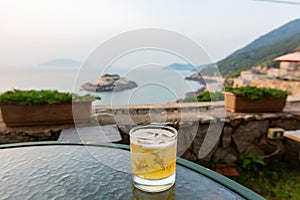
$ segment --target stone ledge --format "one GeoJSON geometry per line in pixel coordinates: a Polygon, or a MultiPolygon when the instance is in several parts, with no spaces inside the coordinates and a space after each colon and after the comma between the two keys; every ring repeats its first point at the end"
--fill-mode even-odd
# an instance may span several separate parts
{"type": "Polygon", "coordinates": [[[120,113],[141,114],[145,112],[150,112],[148,111],[155,112],[160,112],[164,111],[169,112],[185,112],[196,111],[209,110],[213,108],[220,108],[225,106],[225,105],[224,101],[218,101],[216,102],[203,102],[181,103],[177,103],[155,104],[148,104],[126,105],[115,105],[111,106],[111,105],[96,106],[95,108],[95,112],[98,113],[115,113],[113,114],[120,113]]]}
{"type": "Polygon", "coordinates": [[[22,127],[6,127],[2,124],[0,127],[0,144],[14,143],[21,142],[43,141],[50,141],[48,140],[57,141],[60,133],[62,129],[71,127],[71,125],[67,125],[47,126],[42,126],[22,127]]]}

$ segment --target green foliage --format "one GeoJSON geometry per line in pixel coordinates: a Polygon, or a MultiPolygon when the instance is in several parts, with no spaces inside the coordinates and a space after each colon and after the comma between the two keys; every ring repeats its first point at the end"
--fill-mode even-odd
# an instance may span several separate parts
{"type": "Polygon", "coordinates": [[[286,162],[280,162],[268,162],[268,164],[254,174],[253,171],[249,171],[244,169],[239,170],[240,176],[238,177],[233,177],[232,179],[237,182],[245,186],[261,195],[267,199],[274,200],[284,199],[295,200],[300,200],[300,168],[298,167],[299,163],[297,161],[293,164],[286,162]]]}
{"type": "Polygon", "coordinates": [[[186,98],[182,101],[186,103],[189,102],[197,102],[197,100],[198,102],[197,97],[190,97],[186,98]]]}
{"type": "Polygon", "coordinates": [[[103,77],[108,77],[113,79],[116,80],[120,79],[120,76],[117,74],[104,74],[103,77]]]}
{"type": "Polygon", "coordinates": [[[246,154],[241,154],[238,161],[241,165],[241,168],[245,170],[252,171],[258,171],[258,168],[266,165],[266,164],[263,158],[260,157],[253,152],[250,152],[246,154]]]}
{"type": "Polygon", "coordinates": [[[253,86],[245,86],[241,87],[226,87],[225,90],[226,92],[230,92],[236,95],[243,96],[244,96],[250,99],[251,100],[257,100],[265,96],[267,96],[273,98],[282,98],[287,96],[288,94],[288,92],[283,90],[268,88],[260,88],[253,86]]]}
{"type": "Polygon", "coordinates": [[[101,99],[100,97],[92,96],[91,95],[79,96],[79,95],[66,92],[59,92],[56,90],[20,90],[16,89],[14,90],[5,92],[5,93],[0,94],[0,104],[6,104],[27,105],[46,104],[65,103],[69,103],[73,101],[71,100],[80,101],[91,101],[97,99],[101,99]]]}
{"type": "Polygon", "coordinates": [[[104,74],[103,77],[118,77],[120,75],[116,74],[104,74]]]}
{"type": "Polygon", "coordinates": [[[240,76],[241,71],[238,71],[233,73],[228,77],[232,78],[236,78],[240,76]]]}
{"type": "Polygon", "coordinates": [[[219,101],[224,100],[224,94],[221,92],[209,92],[207,91],[201,94],[196,97],[192,97],[184,99],[184,102],[200,102],[215,101],[219,101]]]}
{"type": "MultiPolygon", "coordinates": [[[[262,165],[259,160],[262,158],[257,158],[257,155],[251,155],[246,156],[247,154],[240,157],[236,163],[237,165],[240,176],[236,177],[228,177],[243,185],[266,198],[272,200],[286,199],[293,200],[300,200],[300,174],[299,161],[290,162],[284,161],[263,161],[265,164],[262,165]],[[252,170],[248,161],[245,161],[245,165],[243,169],[243,161],[247,159],[258,161],[256,165],[257,171],[252,170]],[[250,170],[246,169],[249,165],[250,170]]],[[[220,162],[213,159],[209,161],[211,162],[197,161],[197,163],[212,170],[216,169],[215,168],[215,164],[220,162]]]]}

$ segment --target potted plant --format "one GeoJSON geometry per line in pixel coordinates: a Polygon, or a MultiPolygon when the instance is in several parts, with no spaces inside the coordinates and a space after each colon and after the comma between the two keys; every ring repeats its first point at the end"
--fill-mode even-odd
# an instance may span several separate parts
{"type": "Polygon", "coordinates": [[[67,124],[76,122],[80,123],[89,121],[91,114],[91,105],[92,101],[96,99],[100,99],[100,97],[93,96],[89,95],[81,96],[74,94],[66,92],[59,92],[56,90],[19,90],[15,89],[15,90],[10,91],[0,94],[0,106],[2,115],[2,119],[6,126],[27,126],[38,125],[61,124],[67,124]]]}
{"type": "Polygon", "coordinates": [[[268,88],[260,88],[253,86],[245,86],[241,87],[225,87],[225,100],[226,110],[233,112],[281,112],[285,105],[288,92],[283,90],[268,88]]]}

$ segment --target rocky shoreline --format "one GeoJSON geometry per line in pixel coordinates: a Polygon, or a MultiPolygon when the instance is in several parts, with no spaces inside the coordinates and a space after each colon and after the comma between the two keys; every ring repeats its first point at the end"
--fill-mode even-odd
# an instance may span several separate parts
{"type": "Polygon", "coordinates": [[[92,83],[85,83],[82,87],[84,90],[92,92],[103,92],[122,91],[132,89],[138,86],[136,82],[129,80],[125,80],[127,79],[123,78],[116,74],[106,74],[102,76],[97,80],[92,83]]]}
{"type": "Polygon", "coordinates": [[[192,75],[185,78],[187,80],[197,81],[198,82],[203,85],[206,85],[206,83],[202,76],[198,73],[196,73],[192,74],[192,75]]]}
{"type": "Polygon", "coordinates": [[[216,83],[220,81],[222,81],[222,82],[224,81],[219,79],[221,78],[214,76],[201,75],[199,72],[197,72],[193,74],[192,75],[185,78],[187,80],[197,81],[201,84],[205,86],[209,83],[216,83]]]}

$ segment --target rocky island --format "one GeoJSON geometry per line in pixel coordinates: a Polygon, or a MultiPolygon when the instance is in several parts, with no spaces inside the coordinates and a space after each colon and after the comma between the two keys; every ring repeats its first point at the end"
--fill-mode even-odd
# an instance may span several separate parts
{"type": "Polygon", "coordinates": [[[85,90],[93,92],[105,92],[118,91],[122,91],[135,88],[137,86],[136,82],[130,80],[126,80],[126,79],[116,74],[106,74],[102,76],[97,80],[92,83],[86,83],[81,87],[85,90]]]}

